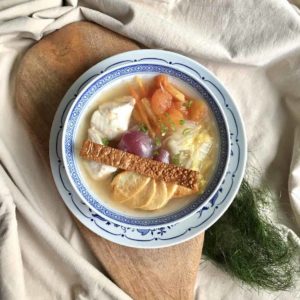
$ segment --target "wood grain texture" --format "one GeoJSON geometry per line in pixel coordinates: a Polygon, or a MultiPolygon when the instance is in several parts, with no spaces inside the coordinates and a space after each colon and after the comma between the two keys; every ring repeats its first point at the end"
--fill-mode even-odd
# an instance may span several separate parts
{"type": "MultiPolygon", "coordinates": [[[[43,161],[50,168],[48,158],[48,144],[51,125],[56,110],[60,101],[73,82],[85,71],[93,65],[109,56],[126,51],[138,49],[137,44],[127,39],[97,25],[86,22],[78,22],[69,25],[49,35],[29,49],[20,63],[16,83],[16,100],[17,108],[29,131],[33,142],[43,161]]],[[[194,294],[194,286],[200,261],[203,242],[203,234],[183,244],[167,248],[151,250],[129,248],[115,244],[95,235],[74,218],[83,236],[107,272],[117,285],[135,299],[192,299],[194,294]]]]}

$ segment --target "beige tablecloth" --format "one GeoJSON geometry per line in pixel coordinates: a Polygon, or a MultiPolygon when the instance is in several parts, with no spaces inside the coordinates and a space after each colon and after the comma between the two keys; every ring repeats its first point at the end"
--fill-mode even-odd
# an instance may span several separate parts
{"type": "MultiPolygon", "coordinates": [[[[161,48],[180,52],[197,60],[213,71],[228,88],[235,100],[245,121],[251,161],[262,170],[278,200],[274,200],[273,217],[287,237],[299,244],[300,203],[300,17],[296,1],[292,4],[285,0],[200,0],[115,0],[65,1],[65,7],[60,0],[0,0],[0,209],[0,299],[125,299],[130,298],[101,273],[101,268],[82,239],[60,198],[42,166],[25,129],[15,109],[14,94],[15,73],[21,57],[30,46],[45,35],[71,22],[84,19],[90,20],[136,40],[151,48],[161,48]]],[[[208,261],[200,265],[196,299],[295,299],[300,296],[299,285],[291,291],[272,293],[250,290],[208,261]]]]}

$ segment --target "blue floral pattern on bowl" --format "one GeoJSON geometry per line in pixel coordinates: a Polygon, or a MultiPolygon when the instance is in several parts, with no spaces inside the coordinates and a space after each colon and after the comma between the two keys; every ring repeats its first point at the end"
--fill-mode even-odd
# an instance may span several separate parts
{"type": "Polygon", "coordinates": [[[79,221],[96,234],[111,241],[125,246],[141,248],[157,248],[170,246],[183,242],[196,236],[214,224],[222,215],[233,200],[241,182],[245,168],[247,148],[243,124],[239,113],[232,99],[222,84],[204,67],[184,56],[171,52],[159,50],[136,50],[116,55],[98,63],[78,78],[70,88],[62,100],[56,113],[52,126],[49,144],[49,151],[52,174],[58,190],[65,204],[71,212],[79,221]],[[67,113],[76,97],[85,85],[100,74],[115,67],[139,61],[144,62],[159,63],[166,65],[172,64],[186,71],[190,71],[200,80],[210,87],[221,104],[226,116],[230,133],[231,153],[225,177],[218,191],[211,200],[196,212],[184,220],[174,225],[148,229],[143,227],[139,228],[134,228],[117,224],[98,215],[80,200],[69,180],[62,160],[62,129],[67,113]]]}
{"type": "Polygon", "coordinates": [[[63,151],[66,159],[65,164],[71,180],[80,196],[98,213],[107,218],[115,222],[131,226],[139,226],[143,227],[160,226],[177,222],[181,219],[186,217],[197,210],[207,202],[215,193],[224,177],[229,155],[229,137],[224,116],[219,106],[214,98],[211,94],[200,82],[189,75],[173,67],[156,64],[134,64],[116,69],[101,75],[83,90],[71,108],[66,121],[63,147],[63,151]],[[74,145],[76,130],[81,115],[92,97],[104,87],[114,81],[127,76],[140,73],[164,73],[177,78],[183,81],[196,90],[207,102],[214,114],[217,124],[220,137],[220,143],[219,162],[214,175],[203,194],[190,204],[179,211],[163,216],[152,218],[135,218],[110,209],[97,200],[95,196],[91,194],[81,177],[76,165],[74,145]]]}
{"type": "Polygon", "coordinates": [[[216,101],[208,91],[196,80],[183,72],[168,66],[164,66],[153,64],[136,64],[119,68],[103,75],[84,90],[82,94],[77,98],[66,120],[65,136],[63,148],[66,159],[66,165],[71,180],[75,186],[79,194],[94,210],[106,217],[116,222],[133,226],[159,226],[176,222],[192,213],[201,207],[211,197],[218,187],[224,176],[226,167],[228,160],[229,146],[228,142],[229,138],[225,119],[216,101]],[[215,116],[220,137],[220,147],[219,162],[213,177],[202,195],[201,195],[189,205],[178,211],[164,216],[152,218],[134,218],[108,208],[99,201],[92,195],[82,179],[76,165],[74,144],[77,126],[81,115],[92,97],[108,84],[115,80],[137,73],[154,73],[152,74],[163,73],[175,77],[183,81],[195,89],[207,102],[215,116]]]}

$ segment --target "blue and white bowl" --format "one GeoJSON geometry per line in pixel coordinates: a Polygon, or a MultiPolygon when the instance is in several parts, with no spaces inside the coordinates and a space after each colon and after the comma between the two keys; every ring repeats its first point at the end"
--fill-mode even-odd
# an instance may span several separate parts
{"type": "Polygon", "coordinates": [[[120,225],[134,227],[156,228],[177,223],[193,214],[212,199],[219,188],[225,176],[230,154],[229,130],[224,112],[221,104],[205,84],[205,79],[194,75],[197,70],[201,70],[207,74],[210,72],[197,62],[193,62],[197,68],[196,70],[187,67],[181,63],[182,56],[175,53],[158,50],[138,50],[125,53],[109,58],[112,63],[106,70],[100,72],[98,76],[92,78],[81,90],[72,104],[68,112],[64,126],[62,136],[62,148],[63,160],[67,175],[74,189],[83,202],[98,214],[108,220],[120,225]],[[219,159],[214,173],[203,194],[197,197],[191,202],[177,210],[171,209],[165,209],[157,213],[141,212],[119,209],[114,206],[112,201],[104,201],[89,188],[79,167],[75,149],[75,142],[79,126],[89,107],[99,100],[99,96],[103,91],[112,87],[122,80],[127,80],[136,76],[145,77],[155,76],[160,73],[166,74],[170,77],[177,83],[190,91],[195,95],[200,96],[206,100],[215,117],[220,138],[220,144],[219,159]]]}

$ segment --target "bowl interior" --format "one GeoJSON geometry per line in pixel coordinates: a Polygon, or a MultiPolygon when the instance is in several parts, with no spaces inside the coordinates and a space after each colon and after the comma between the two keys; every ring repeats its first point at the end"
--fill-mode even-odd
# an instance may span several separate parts
{"type": "Polygon", "coordinates": [[[169,224],[177,222],[181,219],[186,217],[197,210],[214,196],[224,176],[229,156],[229,136],[226,121],[221,109],[211,93],[198,81],[188,74],[174,68],[151,64],[137,64],[116,69],[102,75],[95,79],[84,88],[71,107],[66,120],[63,135],[63,154],[64,162],[68,176],[73,186],[83,201],[95,211],[104,217],[112,220],[117,223],[126,224],[133,226],[144,226],[149,227],[169,224]],[[109,186],[109,181],[105,186],[108,188],[101,186],[93,185],[87,180],[88,176],[84,164],[78,154],[83,141],[86,137],[86,132],[90,118],[92,113],[103,99],[112,98],[124,95],[117,87],[123,82],[131,81],[137,75],[144,79],[151,78],[160,73],[166,73],[177,86],[184,92],[196,99],[200,96],[206,100],[215,118],[220,141],[219,148],[219,158],[212,176],[203,194],[199,196],[191,196],[170,201],[167,206],[159,210],[150,212],[130,209],[123,205],[118,204],[110,199],[109,186]]]}

